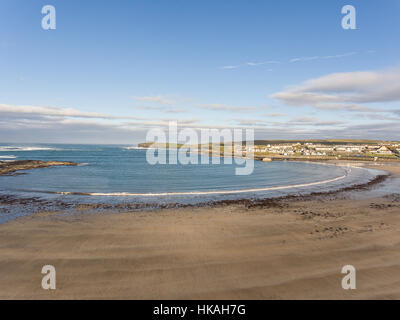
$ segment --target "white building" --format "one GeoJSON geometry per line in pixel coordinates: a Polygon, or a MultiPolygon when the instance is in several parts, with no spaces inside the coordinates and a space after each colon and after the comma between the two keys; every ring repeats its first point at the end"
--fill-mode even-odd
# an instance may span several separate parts
{"type": "Polygon", "coordinates": [[[375,152],[380,154],[391,155],[392,153],[392,151],[387,148],[388,147],[384,146],[381,147],[375,152]]]}

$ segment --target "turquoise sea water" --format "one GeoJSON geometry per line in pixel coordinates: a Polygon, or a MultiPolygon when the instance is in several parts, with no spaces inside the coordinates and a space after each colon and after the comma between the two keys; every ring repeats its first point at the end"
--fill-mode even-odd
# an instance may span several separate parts
{"type": "Polygon", "coordinates": [[[27,174],[12,176],[0,176],[0,197],[0,223],[4,223],[21,216],[29,215],[37,211],[50,210],[62,211],[67,214],[80,212],[80,205],[93,205],[90,210],[108,212],[123,210],[135,211],[161,207],[172,207],[179,205],[207,203],[211,201],[244,199],[258,199],[336,190],[352,185],[365,183],[373,179],[381,171],[350,167],[342,167],[318,163],[290,162],[265,162],[255,161],[253,174],[246,176],[235,175],[236,164],[224,164],[221,158],[221,164],[180,165],[182,164],[150,165],[146,160],[146,150],[137,150],[124,145],[104,145],[14,144],[0,143],[0,161],[22,160],[26,159],[68,161],[78,162],[79,166],[55,167],[27,170],[27,174]]]}
{"type": "Polygon", "coordinates": [[[235,175],[235,164],[220,164],[196,164],[183,165],[179,164],[151,165],[146,161],[146,150],[133,149],[128,146],[94,145],[72,145],[46,144],[27,145],[2,143],[0,147],[0,160],[18,160],[29,159],[67,161],[77,162],[82,165],[75,167],[57,167],[29,170],[26,175],[0,176],[0,191],[4,193],[45,196],[58,193],[91,193],[111,197],[116,197],[128,194],[134,194],[136,198],[147,198],[156,194],[160,194],[164,197],[173,197],[175,193],[181,198],[186,195],[192,197],[204,197],[208,195],[215,197],[225,197],[235,194],[243,195],[248,191],[263,196],[284,194],[290,191],[305,190],[309,187],[310,191],[323,190],[348,183],[372,178],[374,173],[366,170],[313,163],[291,162],[274,162],[266,163],[255,161],[255,168],[251,175],[243,176],[235,175]]]}

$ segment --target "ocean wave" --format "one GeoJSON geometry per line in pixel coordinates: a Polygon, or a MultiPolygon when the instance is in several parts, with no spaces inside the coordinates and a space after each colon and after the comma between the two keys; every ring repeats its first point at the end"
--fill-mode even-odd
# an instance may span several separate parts
{"type": "Polygon", "coordinates": [[[273,191],[286,189],[307,187],[329,183],[341,180],[347,177],[351,170],[352,169],[347,169],[344,175],[335,178],[319,181],[301,184],[281,186],[277,186],[260,188],[233,190],[204,191],[182,192],[176,192],[154,193],[138,193],[122,192],[102,193],[80,192],[70,192],[42,191],[40,192],[47,193],[65,195],[74,195],[97,196],[131,196],[148,197],[171,196],[206,195],[217,195],[232,194],[249,193],[265,191],[273,191]]]}
{"type": "Polygon", "coordinates": [[[9,146],[0,146],[0,151],[12,152],[23,151],[55,151],[62,150],[57,148],[43,147],[34,147],[36,146],[31,147],[27,147],[9,146]]]}
{"type": "Polygon", "coordinates": [[[13,155],[2,155],[1,154],[0,159],[14,159],[17,157],[13,155]]]}

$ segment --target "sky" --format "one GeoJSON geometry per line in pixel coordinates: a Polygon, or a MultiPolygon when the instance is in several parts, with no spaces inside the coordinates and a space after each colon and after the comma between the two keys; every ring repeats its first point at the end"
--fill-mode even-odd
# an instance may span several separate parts
{"type": "Polygon", "coordinates": [[[149,129],[163,128],[171,121],[178,121],[180,128],[254,128],[256,139],[294,139],[331,138],[400,140],[400,0],[350,0],[344,1],[296,0],[232,0],[228,1],[202,0],[113,0],[80,0],[0,0],[0,142],[53,143],[109,143],[134,144],[144,140],[149,129]],[[50,4],[56,9],[56,30],[43,30],[41,8],[50,4]],[[343,5],[352,5],[356,10],[356,29],[342,29],[343,5]]]}

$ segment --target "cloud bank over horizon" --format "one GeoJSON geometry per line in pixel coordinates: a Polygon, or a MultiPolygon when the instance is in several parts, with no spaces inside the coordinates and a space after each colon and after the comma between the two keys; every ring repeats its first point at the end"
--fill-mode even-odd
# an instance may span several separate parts
{"type": "Polygon", "coordinates": [[[386,140],[400,140],[400,109],[392,104],[400,101],[400,66],[384,70],[334,73],[307,80],[270,95],[270,97],[291,108],[311,108],[317,111],[295,116],[280,112],[263,113],[260,117],[254,114],[273,108],[268,106],[234,106],[218,103],[201,104],[196,102],[191,108],[175,108],[179,103],[163,95],[136,97],[134,100],[150,102],[150,106],[135,106],[136,110],[156,111],[157,116],[153,117],[107,114],[71,108],[64,108],[48,106],[37,106],[0,104],[0,134],[2,142],[50,142],[83,143],[116,143],[127,144],[144,141],[147,131],[153,128],[166,128],[170,121],[177,120],[180,127],[197,129],[206,128],[243,128],[254,128],[257,139],[296,139],[319,138],[343,138],[354,139],[363,138],[386,140]],[[204,109],[220,115],[215,118],[195,116],[195,111],[204,109]],[[188,118],[161,117],[162,113],[189,114],[188,118]],[[335,116],[322,117],[324,113],[332,114],[333,111],[335,116]],[[238,118],[232,115],[239,113],[244,116],[238,118]]]}

